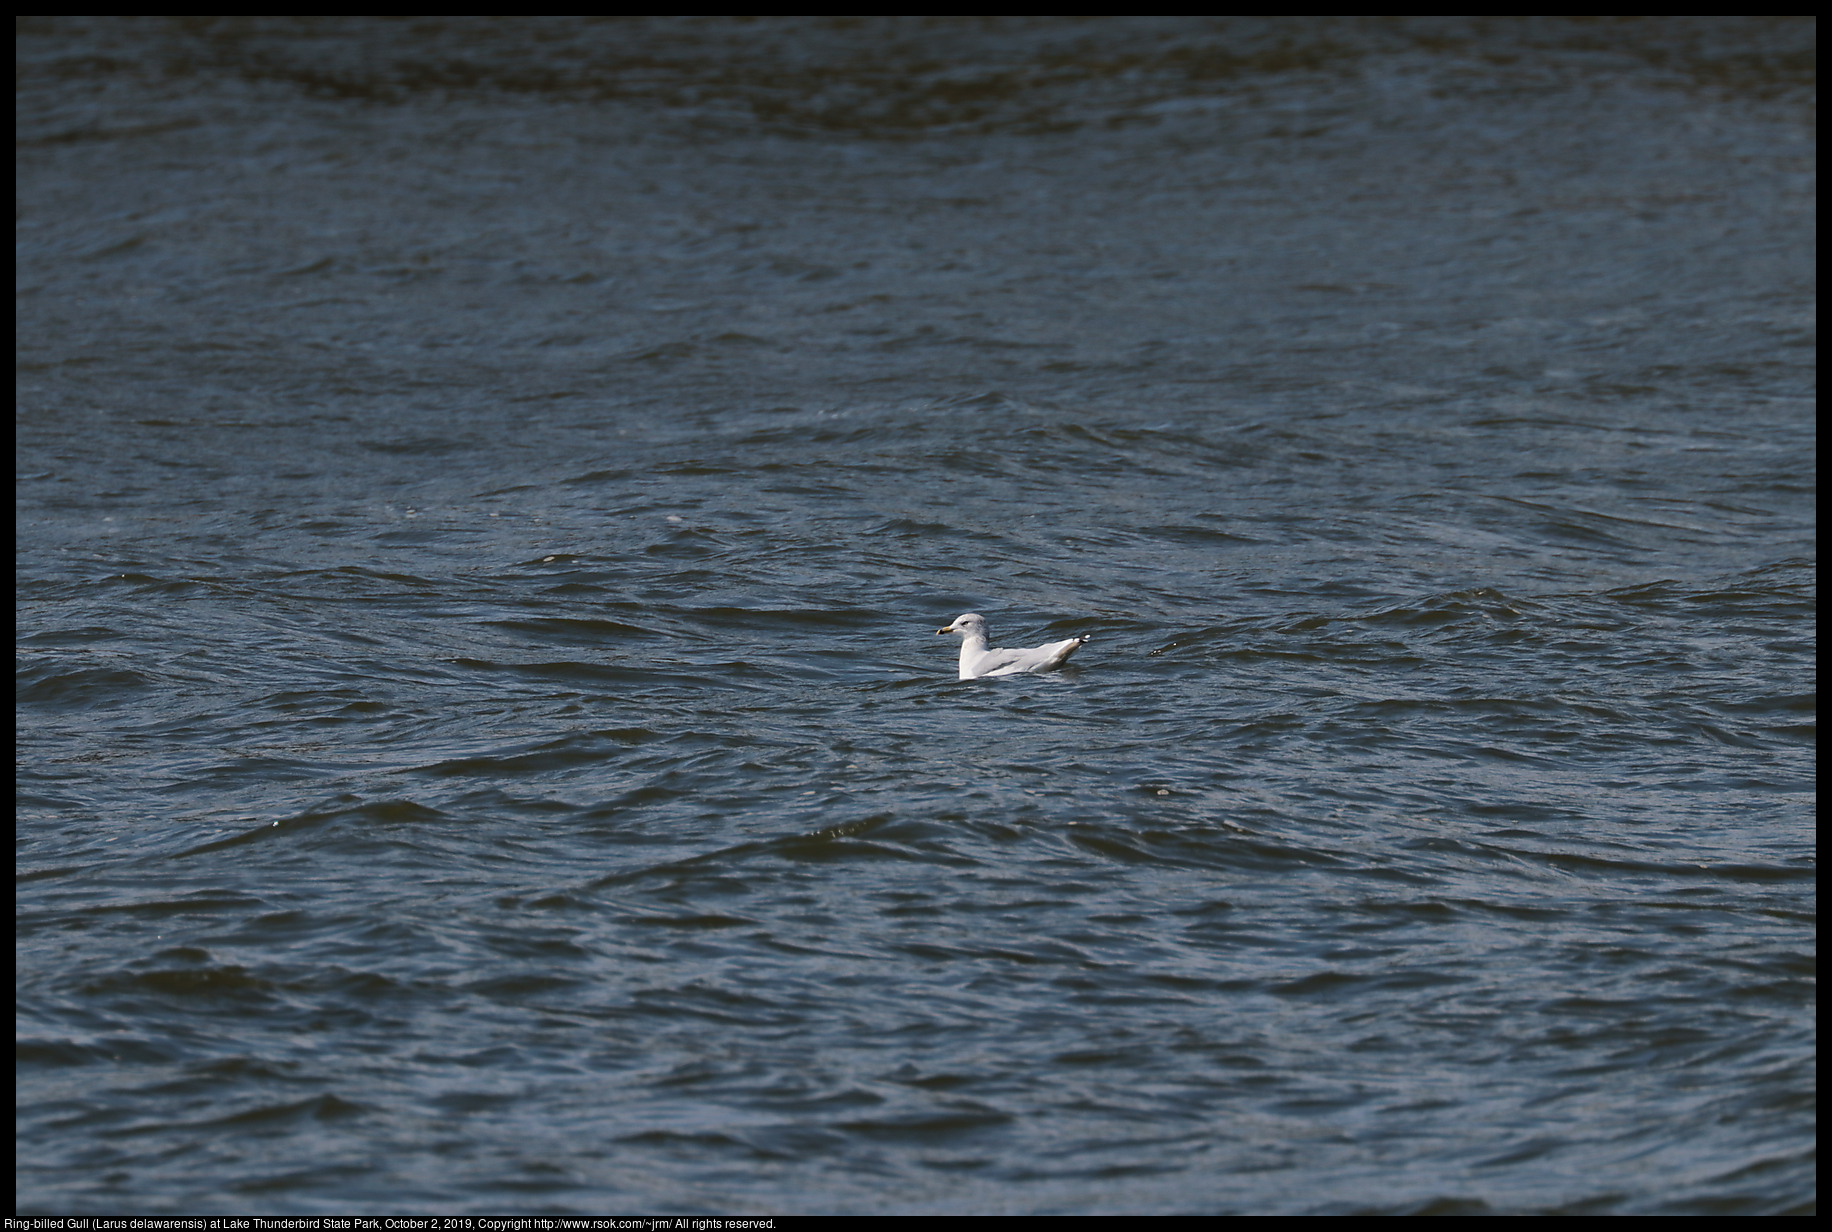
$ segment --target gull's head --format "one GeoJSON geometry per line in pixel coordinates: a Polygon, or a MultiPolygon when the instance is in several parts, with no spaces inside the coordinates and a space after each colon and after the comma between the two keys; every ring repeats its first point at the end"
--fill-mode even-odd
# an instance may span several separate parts
{"type": "Polygon", "coordinates": [[[949,625],[938,630],[938,635],[951,633],[965,637],[975,635],[986,636],[986,623],[984,617],[976,613],[966,613],[959,616],[949,625]]]}

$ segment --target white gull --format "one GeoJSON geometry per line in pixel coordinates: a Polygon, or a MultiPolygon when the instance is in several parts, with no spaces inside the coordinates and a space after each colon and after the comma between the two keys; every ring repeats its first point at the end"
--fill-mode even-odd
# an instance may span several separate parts
{"type": "Polygon", "coordinates": [[[959,615],[950,625],[936,631],[938,635],[952,633],[962,638],[959,666],[959,679],[966,680],[987,676],[1001,676],[1023,672],[1042,672],[1058,668],[1089,638],[1081,636],[1028,649],[991,648],[985,618],[975,612],[959,615]]]}

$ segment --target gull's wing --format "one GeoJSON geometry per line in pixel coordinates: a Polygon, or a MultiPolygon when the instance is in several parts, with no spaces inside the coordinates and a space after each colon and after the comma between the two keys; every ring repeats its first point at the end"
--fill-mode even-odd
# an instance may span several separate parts
{"type": "Polygon", "coordinates": [[[983,675],[1000,675],[1051,670],[1060,665],[1087,640],[1084,636],[1022,650],[997,649],[988,652],[986,657],[989,662],[995,655],[1001,657],[1001,661],[989,670],[982,667],[979,673],[983,675]]]}
{"type": "Polygon", "coordinates": [[[997,675],[1017,671],[1031,670],[1024,661],[1037,652],[1030,650],[994,648],[980,653],[972,662],[972,670],[976,676],[997,675]]]}

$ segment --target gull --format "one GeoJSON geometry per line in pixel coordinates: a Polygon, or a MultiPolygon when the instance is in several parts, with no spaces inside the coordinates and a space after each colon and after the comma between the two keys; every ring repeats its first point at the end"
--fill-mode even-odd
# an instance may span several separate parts
{"type": "Polygon", "coordinates": [[[1058,668],[1089,639],[1086,635],[1027,649],[990,648],[985,618],[977,613],[966,613],[957,617],[950,625],[938,630],[937,635],[952,633],[962,638],[959,666],[959,679],[968,680],[986,676],[1001,676],[1023,672],[1042,672],[1058,668]]]}

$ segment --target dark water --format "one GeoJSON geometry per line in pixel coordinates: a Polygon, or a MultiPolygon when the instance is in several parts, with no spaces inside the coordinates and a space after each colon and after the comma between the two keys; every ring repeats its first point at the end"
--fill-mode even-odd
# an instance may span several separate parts
{"type": "Polygon", "coordinates": [[[52,19],[24,27],[22,63],[18,1209],[29,1212],[1164,1213],[1804,1213],[1814,1205],[1811,24],[1799,19],[665,20],[52,19]],[[970,609],[1016,646],[1089,633],[1071,671],[960,683],[939,625],[970,609]]]}

